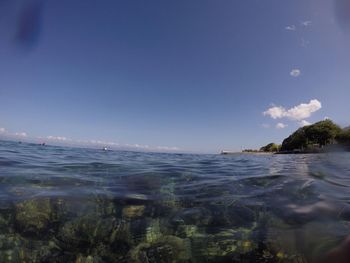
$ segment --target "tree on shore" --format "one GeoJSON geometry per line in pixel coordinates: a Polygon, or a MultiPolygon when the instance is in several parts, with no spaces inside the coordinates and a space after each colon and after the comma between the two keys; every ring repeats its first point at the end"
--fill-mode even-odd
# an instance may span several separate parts
{"type": "Polygon", "coordinates": [[[330,120],[326,119],[328,120],[321,121],[314,124],[313,125],[305,126],[305,133],[310,143],[317,144],[321,146],[324,146],[328,144],[332,144],[335,143],[335,139],[338,134],[341,133],[342,129],[337,125],[330,120]]]}
{"type": "Polygon", "coordinates": [[[287,138],[283,141],[281,149],[283,151],[292,151],[296,149],[301,150],[312,147],[322,147],[326,145],[335,143],[337,138],[342,131],[342,129],[337,125],[330,120],[324,120],[311,125],[305,126],[300,128],[287,138]]]}
{"type": "Polygon", "coordinates": [[[281,146],[274,143],[269,143],[269,144],[260,148],[260,151],[263,152],[277,152],[279,151],[281,146]]]}
{"type": "Polygon", "coordinates": [[[346,146],[350,146],[350,129],[345,129],[341,131],[336,137],[337,142],[346,146]]]}

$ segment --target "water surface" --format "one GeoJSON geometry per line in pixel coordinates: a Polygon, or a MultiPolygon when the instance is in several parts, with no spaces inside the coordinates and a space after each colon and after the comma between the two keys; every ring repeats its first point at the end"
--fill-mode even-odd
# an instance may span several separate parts
{"type": "Polygon", "coordinates": [[[262,155],[240,154],[227,156],[128,152],[124,151],[105,151],[94,149],[69,148],[0,141],[0,262],[319,262],[320,258],[324,258],[350,234],[350,174],[349,153],[294,155],[262,155]]]}

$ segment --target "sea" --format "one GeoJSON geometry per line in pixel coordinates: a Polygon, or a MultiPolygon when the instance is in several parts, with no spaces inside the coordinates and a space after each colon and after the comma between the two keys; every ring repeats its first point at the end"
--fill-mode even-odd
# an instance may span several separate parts
{"type": "Polygon", "coordinates": [[[350,153],[345,152],[314,154],[268,155],[246,154],[221,155],[156,153],[61,147],[5,141],[0,141],[0,262],[73,262],[77,263],[122,262],[148,263],[177,262],[185,263],[196,262],[350,262],[350,153]]]}

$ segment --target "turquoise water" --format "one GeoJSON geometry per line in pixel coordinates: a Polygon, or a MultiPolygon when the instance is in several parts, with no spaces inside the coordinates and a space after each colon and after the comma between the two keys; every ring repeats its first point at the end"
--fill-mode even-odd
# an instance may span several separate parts
{"type": "Polygon", "coordinates": [[[240,154],[227,156],[213,155],[146,153],[69,148],[0,141],[0,262],[319,262],[320,258],[325,259],[350,233],[350,153],[308,155],[258,155],[240,154]]]}

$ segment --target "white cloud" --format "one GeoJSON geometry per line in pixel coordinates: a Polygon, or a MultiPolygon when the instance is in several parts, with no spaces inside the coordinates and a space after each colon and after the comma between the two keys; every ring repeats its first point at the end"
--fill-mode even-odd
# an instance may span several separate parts
{"type": "Polygon", "coordinates": [[[276,126],[277,129],[282,129],[287,127],[289,125],[287,125],[283,123],[277,123],[276,126]]]}
{"type": "Polygon", "coordinates": [[[87,141],[84,143],[93,144],[94,144],[106,146],[120,146],[119,143],[106,141],[96,140],[89,140],[91,141],[87,141]]]}
{"type": "Polygon", "coordinates": [[[4,128],[0,128],[0,133],[5,133],[6,131],[6,129],[4,128]]]}
{"type": "Polygon", "coordinates": [[[268,109],[264,112],[263,113],[264,116],[269,116],[274,119],[287,118],[300,121],[310,117],[312,113],[316,112],[317,111],[322,108],[321,102],[316,99],[312,99],[309,103],[302,103],[296,106],[289,109],[285,109],[284,107],[280,106],[274,106],[268,109]]]}
{"type": "Polygon", "coordinates": [[[27,133],[25,132],[17,132],[13,135],[20,137],[27,137],[27,133]]]}
{"type": "Polygon", "coordinates": [[[307,126],[312,124],[311,123],[305,120],[301,120],[299,123],[301,127],[307,126]]]}
{"type": "Polygon", "coordinates": [[[112,146],[119,146],[119,143],[113,142],[108,142],[107,145],[112,146]]]}
{"type": "Polygon", "coordinates": [[[289,25],[291,26],[286,26],[285,29],[289,31],[296,31],[296,26],[294,25],[289,25]]]}
{"type": "Polygon", "coordinates": [[[322,107],[321,102],[316,99],[314,99],[309,102],[310,103],[303,103],[288,110],[286,114],[287,116],[288,117],[295,120],[301,120],[307,118],[308,118],[312,115],[311,114],[321,109],[322,107]]]}
{"type": "Polygon", "coordinates": [[[133,148],[142,150],[146,150],[150,151],[154,150],[161,151],[178,151],[181,149],[177,147],[162,146],[158,146],[152,147],[148,145],[132,144],[124,144],[126,145],[121,145],[122,147],[133,148]]]}
{"type": "Polygon", "coordinates": [[[292,69],[290,73],[291,76],[294,77],[299,77],[301,73],[300,69],[292,69]]]}
{"type": "Polygon", "coordinates": [[[264,117],[265,116],[269,116],[274,119],[282,118],[285,117],[286,112],[285,108],[284,108],[280,106],[274,106],[263,112],[264,117]]]}
{"type": "Polygon", "coordinates": [[[176,151],[181,150],[177,147],[173,147],[163,146],[157,146],[156,149],[164,151],[176,151]]]}
{"type": "Polygon", "coordinates": [[[65,138],[67,137],[59,136],[47,136],[47,139],[51,140],[62,141],[67,141],[70,139],[65,138]]]}
{"type": "Polygon", "coordinates": [[[302,26],[307,27],[311,25],[312,23],[312,21],[302,21],[301,24],[302,26]]]}
{"type": "Polygon", "coordinates": [[[127,147],[135,148],[140,149],[149,149],[149,146],[147,145],[133,144],[126,144],[127,147]]]}

